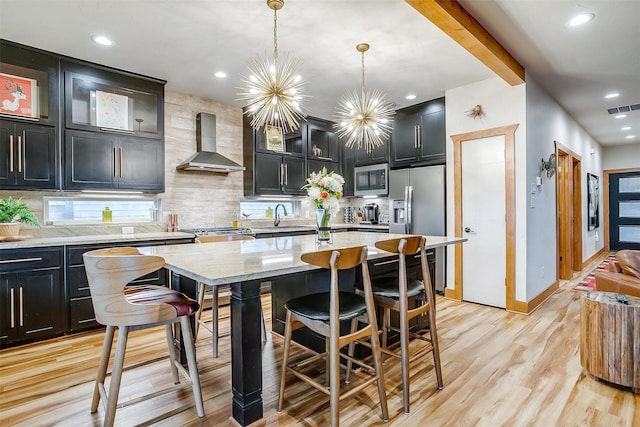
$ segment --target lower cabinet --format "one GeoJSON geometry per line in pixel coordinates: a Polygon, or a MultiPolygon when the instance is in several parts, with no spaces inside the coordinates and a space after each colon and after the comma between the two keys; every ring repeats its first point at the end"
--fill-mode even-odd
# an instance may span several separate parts
{"type": "Polygon", "coordinates": [[[66,329],[66,312],[63,281],[63,247],[53,247],[44,249],[24,249],[0,250],[0,266],[2,267],[0,275],[0,347],[50,338],[64,333],[66,329]]]}
{"type": "MultiPolygon", "coordinates": [[[[83,254],[88,251],[110,247],[119,246],[153,246],[164,245],[166,241],[148,241],[123,244],[99,244],[75,246],[68,246],[66,249],[67,269],[67,290],[69,301],[69,332],[74,332],[94,328],[99,326],[95,318],[89,287],[83,260],[83,254]]],[[[151,273],[132,282],[137,284],[146,283],[165,285],[168,283],[167,271],[163,269],[151,273]]]]}

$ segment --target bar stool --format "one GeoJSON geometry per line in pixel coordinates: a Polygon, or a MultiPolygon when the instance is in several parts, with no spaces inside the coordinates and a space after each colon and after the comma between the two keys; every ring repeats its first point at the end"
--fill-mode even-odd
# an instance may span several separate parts
{"type": "Polygon", "coordinates": [[[375,381],[377,384],[383,420],[388,421],[388,413],[381,357],[371,285],[367,263],[367,253],[366,246],[307,253],[301,255],[301,260],[309,264],[326,269],[331,269],[330,292],[312,294],[292,299],[285,303],[286,313],[283,358],[278,405],[278,412],[282,411],[286,374],[289,372],[330,396],[331,426],[339,426],[339,401],[354,394],[375,381]],[[326,338],[326,353],[320,354],[313,352],[313,356],[289,366],[292,331],[305,326],[326,338]],[[355,363],[376,373],[362,383],[340,394],[340,357],[348,358],[350,364],[355,363]],[[353,268],[361,264],[364,297],[351,292],[339,291],[338,278],[339,271],[353,268]],[[373,367],[366,364],[350,355],[340,353],[340,349],[353,342],[365,339],[370,339],[373,357],[373,367]],[[311,363],[326,357],[326,366],[329,378],[327,390],[326,378],[324,384],[305,374],[302,369],[311,363]],[[351,331],[343,336],[340,331],[340,321],[351,321],[351,331]],[[358,323],[359,316],[366,317],[366,323],[358,323]]]}
{"type": "Polygon", "coordinates": [[[426,240],[425,236],[408,236],[402,238],[392,239],[375,242],[376,247],[387,252],[398,254],[399,260],[399,274],[397,278],[391,277],[372,281],[372,291],[375,304],[383,310],[383,321],[382,352],[401,359],[402,367],[403,399],[404,411],[408,415],[410,406],[409,381],[409,363],[430,351],[433,356],[436,375],[439,390],[443,388],[443,383],[436,324],[435,305],[425,248],[426,240]],[[388,331],[392,329],[390,322],[390,310],[399,312],[400,355],[387,346],[388,331]],[[422,280],[407,278],[406,256],[415,254],[420,252],[422,280]],[[425,315],[429,315],[429,338],[409,331],[409,320],[425,315]],[[428,344],[410,360],[409,355],[409,337],[425,340],[428,344]],[[409,308],[409,298],[415,298],[420,304],[414,308],[409,308]]]}
{"type": "Polygon", "coordinates": [[[96,319],[99,323],[106,326],[106,330],[91,407],[91,413],[96,413],[101,399],[105,408],[103,426],[113,426],[116,408],[126,406],[179,389],[192,386],[198,417],[204,417],[204,409],[189,318],[198,308],[198,303],[179,292],[161,286],[147,285],[127,286],[132,280],[162,268],[165,264],[163,257],[143,255],[134,247],[122,247],[96,250],[85,253],[83,257],[96,319]],[[118,405],[118,399],[127,341],[129,331],[158,326],[164,324],[174,382],[173,386],[140,397],[118,405]],[[187,358],[188,370],[181,365],[174,343],[172,325],[179,321],[187,358]],[[108,395],[104,384],[116,327],[119,330],[114,365],[108,395]],[[183,384],[179,384],[179,372],[188,380],[183,384]]]}
{"type": "MultiPolygon", "coordinates": [[[[212,321],[211,326],[201,319],[202,311],[204,307],[204,300],[206,288],[210,286],[199,281],[198,292],[198,298],[199,308],[196,314],[196,322],[194,339],[197,339],[200,324],[212,334],[213,357],[218,358],[219,318],[219,288],[222,287],[228,288],[228,285],[224,285],[212,286],[212,321]]],[[[196,237],[195,243],[207,243],[228,241],[241,240],[255,240],[254,236],[239,234],[231,234],[227,235],[213,235],[196,237]]],[[[262,342],[266,343],[266,329],[264,319],[264,315],[261,308],[261,332],[262,342]]]]}

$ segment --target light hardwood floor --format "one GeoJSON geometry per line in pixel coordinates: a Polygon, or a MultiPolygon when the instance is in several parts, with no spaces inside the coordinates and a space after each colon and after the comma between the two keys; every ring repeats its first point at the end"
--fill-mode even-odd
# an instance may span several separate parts
{"type": "MultiPolygon", "coordinates": [[[[438,391],[431,359],[415,362],[411,369],[412,402],[410,415],[403,415],[399,360],[389,359],[384,363],[390,415],[389,424],[382,423],[375,386],[371,384],[366,393],[341,402],[341,424],[348,426],[640,426],[640,396],[594,379],[583,372],[579,360],[579,303],[581,292],[571,291],[578,278],[566,283],[539,309],[527,316],[479,305],[439,298],[437,314],[445,389],[438,391]]],[[[101,425],[103,410],[91,415],[89,410],[94,377],[102,344],[103,332],[93,332],[0,351],[0,426],[82,426],[101,425]]],[[[220,358],[211,358],[211,336],[202,328],[196,348],[205,403],[206,418],[198,419],[189,389],[118,410],[115,423],[120,426],[143,425],[182,426],[231,426],[230,355],[229,338],[220,338],[220,358]]],[[[291,378],[285,393],[285,408],[279,415],[276,410],[282,340],[271,334],[263,352],[263,394],[266,426],[324,426],[329,424],[328,397],[291,378]]],[[[168,360],[159,360],[124,374],[120,397],[124,400],[171,382],[168,360]]],[[[130,337],[126,364],[163,355],[166,350],[162,329],[133,332],[130,337]]],[[[222,329],[228,329],[228,310],[223,310],[222,329]]],[[[270,324],[270,309],[265,309],[266,321],[270,324]]],[[[270,307],[267,296],[262,306],[270,307]]]]}

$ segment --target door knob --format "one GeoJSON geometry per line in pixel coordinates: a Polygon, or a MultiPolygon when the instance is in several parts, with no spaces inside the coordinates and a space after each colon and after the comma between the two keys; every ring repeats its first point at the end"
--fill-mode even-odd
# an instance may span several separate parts
{"type": "Polygon", "coordinates": [[[474,233],[476,232],[468,227],[465,227],[464,230],[467,233],[474,233]]]}

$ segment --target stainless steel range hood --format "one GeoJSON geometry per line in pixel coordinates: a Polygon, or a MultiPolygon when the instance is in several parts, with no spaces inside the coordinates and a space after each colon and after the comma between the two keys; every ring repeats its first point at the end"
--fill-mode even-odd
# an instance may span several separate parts
{"type": "Polygon", "coordinates": [[[175,167],[179,170],[206,172],[227,173],[234,171],[244,171],[246,168],[216,152],[216,116],[212,114],[202,112],[197,114],[196,121],[196,146],[197,152],[175,167]]]}

